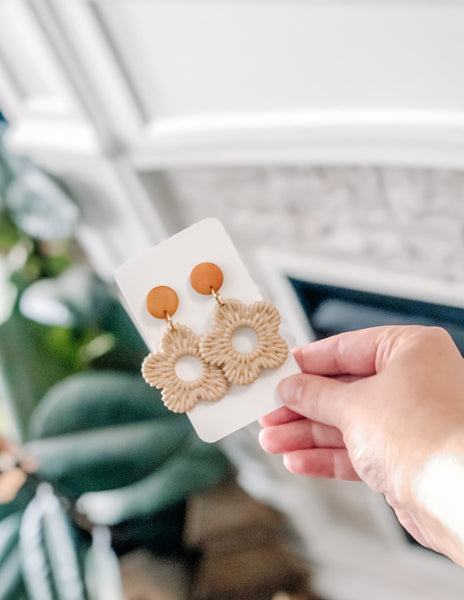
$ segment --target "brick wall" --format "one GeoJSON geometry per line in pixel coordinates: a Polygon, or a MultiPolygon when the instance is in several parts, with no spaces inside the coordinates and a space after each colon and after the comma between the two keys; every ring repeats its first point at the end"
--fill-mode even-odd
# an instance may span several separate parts
{"type": "Polygon", "coordinates": [[[386,168],[332,167],[314,168],[293,167],[289,168],[230,168],[177,170],[164,174],[180,228],[208,216],[216,216],[222,220],[245,259],[251,259],[254,246],[270,244],[274,247],[305,254],[349,259],[391,270],[427,275],[448,280],[464,277],[464,172],[455,171],[386,168]]]}

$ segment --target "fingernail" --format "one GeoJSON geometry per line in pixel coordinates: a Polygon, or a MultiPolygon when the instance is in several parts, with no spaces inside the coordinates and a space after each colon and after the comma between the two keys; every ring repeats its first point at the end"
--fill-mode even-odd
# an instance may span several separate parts
{"type": "Polygon", "coordinates": [[[301,379],[297,376],[291,376],[284,379],[279,383],[278,388],[278,392],[280,396],[282,401],[285,405],[295,407],[299,405],[302,390],[302,386],[301,379]]]}
{"type": "Polygon", "coordinates": [[[258,437],[259,444],[260,444],[263,450],[267,452],[265,441],[263,444],[263,438],[265,438],[266,432],[265,434],[265,429],[264,429],[260,431],[258,437]]]}
{"type": "Polygon", "coordinates": [[[302,358],[302,347],[296,347],[291,350],[293,356],[297,362],[301,369],[302,364],[301,360],[302,358]]]}

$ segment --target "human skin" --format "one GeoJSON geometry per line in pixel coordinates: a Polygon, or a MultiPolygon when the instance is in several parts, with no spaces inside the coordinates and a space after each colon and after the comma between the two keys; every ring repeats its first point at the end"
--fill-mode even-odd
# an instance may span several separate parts
{"type": "Polygon", "coordinates": [[[456,466],[454,471],[440,478],[439,485],[443,500],[454,494],[464,511],[464,360],[447,332],[439,328],[411,327],[379,327],[341,334],[294,349],[294,355],[303,373],[283,379],[278,386],[284,406],[261,419],[260,443],[266,452],[283,454],[285,467],[293,473],[310,476],[363,481],[374,490],[383,494],[404,527],[422,544],[444,554],[464,567],[463,526],[445,517],[446,503],[436,500],[431,504],[427,499],[437,483],[442,459],[456,466]]]}

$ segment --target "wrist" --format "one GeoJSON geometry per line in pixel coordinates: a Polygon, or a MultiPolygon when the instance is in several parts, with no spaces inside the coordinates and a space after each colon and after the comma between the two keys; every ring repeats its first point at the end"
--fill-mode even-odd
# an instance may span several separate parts
{"type": "Polygon", "coordinates": [[[411,501],[417,521],[420,525],[426,545],[446,555],[456,562],[464,566],[464,448],[459,448],[459,444],[453,444],[447,443],[445,447],[432,455],[421,465],[411,487],[411,501]]]}

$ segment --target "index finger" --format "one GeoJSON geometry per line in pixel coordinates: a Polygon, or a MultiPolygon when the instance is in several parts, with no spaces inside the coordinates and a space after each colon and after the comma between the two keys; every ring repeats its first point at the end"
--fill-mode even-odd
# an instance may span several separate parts
{"type": "Polygon", "coordinates": [[[293,354],[303,372],[318,375],[344,375],[367,376],[375,374],[378,370],[379,351],[387,334],[398,328],[394,326],[381,326],[355,331],[343,333],[314,342],[294,349],[293,354]]]}

